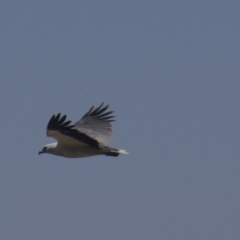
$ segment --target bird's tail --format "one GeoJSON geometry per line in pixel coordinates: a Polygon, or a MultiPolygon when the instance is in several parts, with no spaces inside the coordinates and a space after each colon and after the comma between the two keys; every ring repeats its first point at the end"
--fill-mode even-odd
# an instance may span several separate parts
{"type": "Polygon", "coordinates": [[[118,153],[121,154],[130,154],[125,150],[118,149],[118,153]]]}
{"type": "Polygon", "coordinates": [[[104,153],[106,156],[114,156],[116,157],[120,154],[129,154],[126,150],[118,149],[116,149],[108,147],[104,147],[104,150],[108,150],[104,153]]]}

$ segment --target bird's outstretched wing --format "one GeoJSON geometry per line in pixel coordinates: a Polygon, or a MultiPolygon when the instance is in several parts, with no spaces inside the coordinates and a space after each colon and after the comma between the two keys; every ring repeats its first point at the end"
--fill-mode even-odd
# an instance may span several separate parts
{"type": "Polygon", "coordinates": [[[112,111],[106,112],[109,106],[110,105],[104,106],[103,102],[99,107],[95,108],[92,106],[86,114],[77,122],[71,126],[71,121],[66,121],[67,115],[61,116],[61,114],[53,115],[49,122],[47,126],[47,135],[56,139],[60,144],[69,145],[88,145],[97,147],[106,145],[112,137],[111,122],[115,120],[113,120],[114,116],[111,117],[112,111]]]}
{"type": "Polygon", "coordinates": [[[109,107],[109,105],[104,106],[104,103],[102,103],[97,107],[95,109],[93,105],[89,110],[79,121],[74,124],[75,128],[80,132],[84,133],[89,137],[96,140],[100,145],[105,145],[109,142],[112,137],[112,129],[111,122],[115,121],[113,114],[112,116],[113,111],[106,111],[109,107]]]}

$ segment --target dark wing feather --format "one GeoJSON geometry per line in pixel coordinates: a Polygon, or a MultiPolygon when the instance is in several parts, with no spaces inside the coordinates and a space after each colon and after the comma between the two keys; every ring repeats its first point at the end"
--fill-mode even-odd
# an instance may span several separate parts
{"type": "Polygon", "coordinates": [[[109,115],[113,113],[113,111],[105,112],[109,107],[109,105],[106,105],[106,106],[102,108],[102,107],[104,104],[105,103],[101,103],[100,106],[94,109],[94,106],[92,106],[86,114],[82,117],[80,121],[87,120],[85,119],[90,119],[90,117],[93,121],[93,119],[96,120],[100,121],[101,120],[108,120],[108,122],[111,122],[116,120],[111,119],[115,117],[116,116],[108,116],[109,115]],[[103,114],[101,113],[106,112],[103,114]],[[107,115],[108,117],[106,117],[107,115]]]}
{"type": "Polygon", "coordinates": [[[71,125],[71,121],[65,121],[67,117],[66,115],[62,116],[62,118],[60,113],[55,116],[54,114],[47,125],[47,135],[56,138],[60,144],[84,144],[93,146],[98,147],[99,145],[98,141],[90,137],[84,133],[79,131],[75,127],[74,125],[71,125]],[[79,141],[79,142],[74,141],[74,139],[79,141]]]}

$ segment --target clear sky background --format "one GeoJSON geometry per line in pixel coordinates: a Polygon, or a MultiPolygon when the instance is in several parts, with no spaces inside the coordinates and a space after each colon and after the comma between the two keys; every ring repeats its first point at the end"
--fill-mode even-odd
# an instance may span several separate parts
{"type": "Polygon", "coordinates": [[[69,1],[43,0],[39,1],[2,1],[0,9],[0,104],[1,108],[0,167],[0,239],[23,240],[40,240],[44,239],[71,240],[80,239],[123,240],[177,240],[231,240],[240,239],[240,102],[240,75],[239,71],[240,55],[240,1],[178,1],[69,1]],[[116,158],[103,156],[79,159],[68,159],[47,154],[38,156],[38,152],[45,144],[55,141],[45,136],[46,125],[52,115],[59,112],[66,114],[70,120],[76,121],[93,105],[98,105],[103,101],[109,104],[118,119],[113,124],[114,136],[109,145],[129,151],[131,155],[122,155],[116,158]]]}

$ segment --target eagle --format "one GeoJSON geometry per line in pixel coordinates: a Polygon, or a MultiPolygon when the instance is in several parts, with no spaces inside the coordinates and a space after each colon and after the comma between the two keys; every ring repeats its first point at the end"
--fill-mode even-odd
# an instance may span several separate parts
{"type": "Polygon", "coordinates": [[[102,103],[97,107],[92,106],[84,116],[80,120],[73,124],[68,120],[66,115],[61,116],[61,113],[55,114],[52,116],[48,123],[46,132],[47,136],[55,138],[58,142],[51,143],[44,146],[38,153],[40,154],[47,153],[68,158],[80,158],[101,155],[111,156],[116,157],[120,154],[128,154],[127,150],[123,150],[106,146],[112,137],[112,129],[111,122],[115,121],[113,114],[112,116],[113,111],[108,111],[109,105],[105,105],[102,103]]]}

